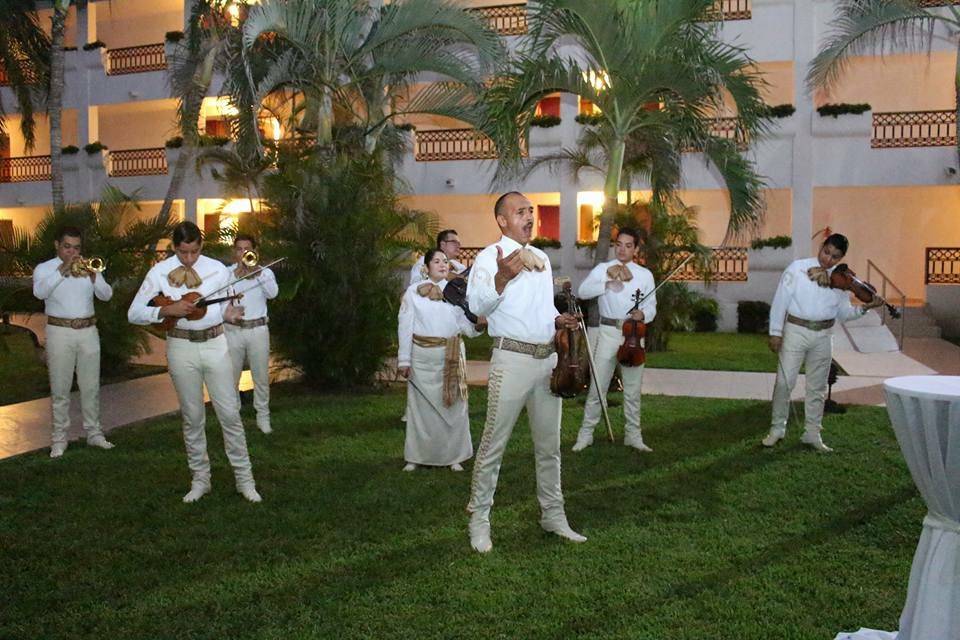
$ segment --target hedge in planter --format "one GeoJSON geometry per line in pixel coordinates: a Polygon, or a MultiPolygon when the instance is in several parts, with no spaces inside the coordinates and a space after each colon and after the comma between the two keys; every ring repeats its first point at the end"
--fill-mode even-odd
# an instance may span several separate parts
{"type": "Polygon", "coordinates": [[[738,318],[737,329],[738,333],[767,334],[769,327],[769,321],[770,305],[762,301],[740,301],[737,306],[737,312],[738,318]]]}

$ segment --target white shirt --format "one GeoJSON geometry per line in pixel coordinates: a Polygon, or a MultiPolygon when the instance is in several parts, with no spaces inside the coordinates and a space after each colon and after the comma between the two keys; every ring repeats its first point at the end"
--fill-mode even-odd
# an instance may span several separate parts
{"type": "Polygon", "coordinates": [[[624,264],[633,276],[632,280],[623,283],[623,289],[618,292],[605,287],[612,279],[608,277],[607,271],[610,267],[621,263],[616,259],[595,266],[578,288],[578,298],[589,299],[599,297],[598,304],[600,316],[613,319],[625,319],[634,306],[633,296],[639,288],[641,298],[648,296],[641,304],[639,308],[644,314],[644,323],[651,323],[656,315],[656,296],[653,292],[655,287],[653,275],[649,270],[633,262],[624,264]]]}
{"type": "MultiPolygon", "coordinates": [[[[176,301],[191,290],[205,295],[223,287],[231,281],[231,273],[225,265],[217,260],[201,255],[192,267],[203,281],[197,289],[189,289],[185,286],[174,287],[168,282],[167,275],[182,264],[175,255],[158,263],[151,268],[128,310],[128,319],[132,324],[145,325],[161,322],[160,307],[148,306],[149,302],[157,295],[162,294],[176,301]]],[[[222,303],[208,306],[205,316],[198,320],[178,319],[175,326],[180,329],[195,330],[207,329],[223,322],[222,303]]],[[[227,290],[223,289],[212,297],[217,298],[228,294],[227,290]]]]}
{"type": "Polygon", "coordinates": [[[88,276],[78,277],[65,277],[58,271],[63,262],[59,257],[55,257],[38,265],[33,272],[33,293],[35,297],[45,302],[45,314],[49,316],[66,319],[88,318],[95,315],[93,300],[94,295],[102,301],[109,301],[112,296],[112,288],[104,279],[98,272],[93,283],[88,276]]]}
{"type": "MultiPolygon", "coordinates": [[[[421,256],[415,264],[411,267],[409,279],[409,284],[415,284],[428,280],[428,275],[424,261],[425,256],[421,256]]],[[[454,259],[448,259],[451,270],[455,273],[459,274],[466,270],[467,266],[454,259]]]]}
{"type": "Polygon", "coordinates": [[[523,271],[507,283],[502,294],[497,294],[494,279],[497,272],[497,246],[501,247],[504,258],[522,246],[514,240],[503,235],[498,242],[485,248],[474,261],[468,281],[467,295],[470,311],[479,316],[486,316],[488,323],[488,334],[493,337],[505,337],[525,342],[542,344],[552,342],[555,332],[555,320],[559,313],[554,305],[553,294],[553,277],[548,255],[529,244],[525,247],[538,256],[545,264],[544,272],[523,271]]]}
{"type": "MultiPolygon", "coordinates": [[[[267,301],[276,297],[278,293],[278,285],[271,269],[265,268],[256,276],[247,278],[238,282],[228,289],[229,294],[241,293],[243,297],[230,303],[244,307],[243,319],[254,320],[268,316],[267,307],[267,301]]],[[[235,266],[231,266],[230,271],[231,279],[236,279],[235,266]]]]}
{"type": "MultiPolygon", "coordinates": [[[[820,286],[809,278],[807,271],[812,267],[820,267],[818,258],[808,258],[793,261],[783,273],[771,306],[769,324],[769,335],[774,336],[782,336],[786,315],[789,314],[802,319],[816,321],[835,319],[841,322],[864,315],[864,310],[856,308],[851,304],[849,291],[820,286]]],[[[827,271],[832,274],[833,268],[827,271]]]]}
{"type": "MultiPolygon", "coordinates": [[[[421,295],[416,291],[421,282],[409,285],[403,296],[398,318],[398,336],[399,340],[398,359],[398,367],[410,366],[413,335],[429,337],[449,338],[462,333],[474,338],[480,333],[466,317],[464,311],[459,307],[444,301],[435,301],[421,295]]],[[[448,282],[444,280],[436,284],[443,290],[448,282]]]]}

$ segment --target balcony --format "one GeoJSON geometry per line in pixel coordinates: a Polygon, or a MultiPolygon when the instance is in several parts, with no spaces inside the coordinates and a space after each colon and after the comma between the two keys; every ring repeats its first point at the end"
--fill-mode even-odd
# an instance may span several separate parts
{"type": "Polygon", "coordinates": [[[496,159],[498,155],[493,141],[483,134],[471,128],[447,129],[415,131],[415,159],[419,162],[438,161],[496,159]]]}
{"type": "MultiPolygon", "coordinates": [[[[712,249],[710,281],[715,282],[746,282],[748,278],[748,253],[746,247],[716,247],[712,249]]],[[[679,281],[701,281],[705,279],[704,275],[693,263],[689,262],[673,277],[679,281]]],[[[679,255],[678,258],[685,258],[685,255],[679,255]]]]}
{"type": "Polygon", "coordinates": [[[489,27],[504,36],[521,35],[527,33],[526,3],[517,3],[469,9],[487,21],[489,27]]]}
{"type": "Polygon", "coordinates": [[[752,16],[751,6],[753,0],[716,0],[712,9],[708,14],[710,19],[716,21],[722,20],[726,21],[731,20],[750,20],[752,16]]]}
{"type": "Polygon", "coordinates": [[[108,176],[113,177],[125,177],[155,175],[166,175],[168,171],[166,151],[162,148],[152,148],[111,151],[108,157],[108,176]]]}
{"type": "Polygon", "coordinates": [[[943,247],[927,247],[926,254],[925,284],[960,284],[960,248],[956,247],[947,248],[943,247]]]}
{"type": "Polygon", "coordinates": [[[0,158],[0,183],[42,182],[51,180],[51,160],[50,155],[44,156],[35,156],[0,158]]]}
{"type": "Polygon", "coordinates": [[[107,50],[106,74],[111,76],[167,70],[164,46],[163,43],[150,44],[107,50]]]}
{"type": "Polygon", "coordinates": [[[871,148],[875,149],[894,148],[953,146],[957,145],[956,121],[956,112],[952,110],[929,111],[873,113],[871,148]]]}

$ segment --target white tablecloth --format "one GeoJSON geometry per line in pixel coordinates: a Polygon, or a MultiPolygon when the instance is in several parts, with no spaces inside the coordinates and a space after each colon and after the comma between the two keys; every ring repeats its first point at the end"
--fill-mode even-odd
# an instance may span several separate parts
{"type": "Polygon", "coordinates": [[[913,479],[928,508],[910,574],[907,597],[900,619],[899,635],[863,629],[859,632],[837,635],[838,639],[864,640],[896,637],[900,640],[960,639],[960,376],[908,376],[886,380],[884,384],[889,415],[899,444],[913,479]]]}

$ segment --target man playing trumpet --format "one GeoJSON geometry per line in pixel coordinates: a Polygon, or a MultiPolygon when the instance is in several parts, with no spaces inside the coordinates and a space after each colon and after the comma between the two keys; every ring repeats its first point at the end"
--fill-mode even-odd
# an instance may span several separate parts
{"type": "Polygon", "coordinates": [[[78,227],[67,226],[60,230],[54,243],[57,256],[38,265],[33,272],[33,295],[44,302],[47,317],[46,340],[46,354],[51,392],[52,430],[51,458],[61,458],[68,445],[70,394],[75,370],[79,389],[84,428],[89,446],[110,450],[114,445],[105,438],[100,423],[99,388],[100,384],[100,344],[94,311],[93,297],[109,302],[114,291],[102,276],[103,262],[98,259],[84,260],[81,255],[82,233],[78,227]]]}

